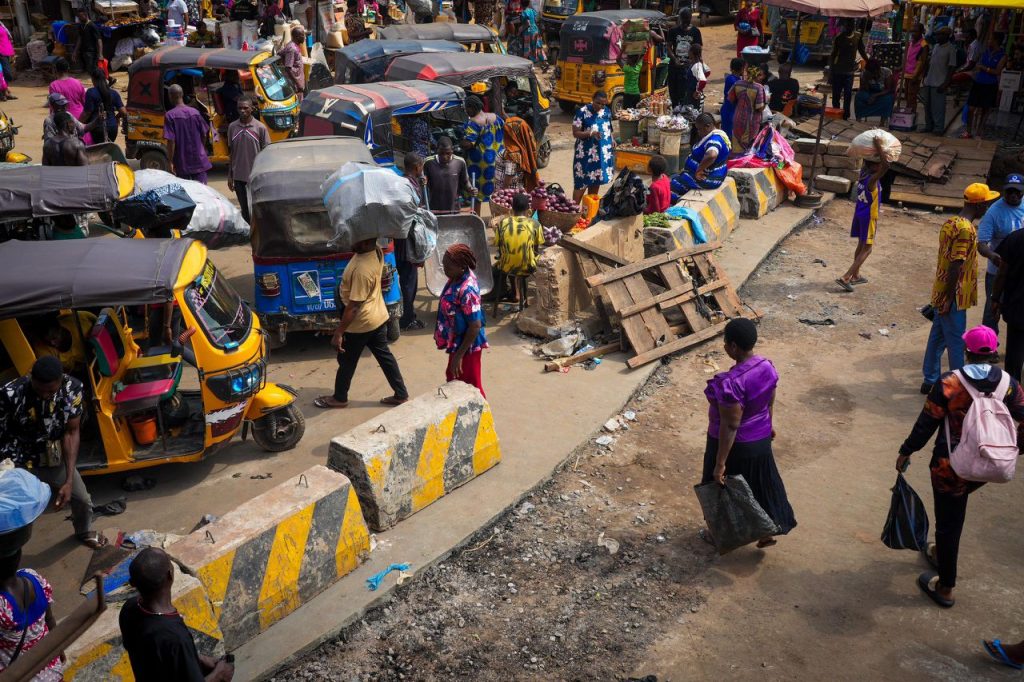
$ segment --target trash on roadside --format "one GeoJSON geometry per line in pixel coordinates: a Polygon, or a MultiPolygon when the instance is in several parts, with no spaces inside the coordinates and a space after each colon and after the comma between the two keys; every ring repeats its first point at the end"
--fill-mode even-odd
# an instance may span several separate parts
{"type": "Polygon", "coordinates": [[[609,447],[614,443],[614,439],[612,437],[605,435],[597,438],[594,442],[598,445],[604,447],[609,447]]]}
{"type": "Polygon", "coordinates": [[[386,576],[393,571],[399,571],[400,573],[409,569],[410,565],[407,563],[403,563],[399,564],[391,564],[385,569],[366,579],[367,586],[370,591],[376,591],[386,576]]]}
{"type": "Polygon", "coordinates": [[[628,421],[637,421],[637,416],[635,412],[631,410],[625,410],[622,416],[628,421]]]}
{"type": "Polygon", "coordinates": [[[272,478],[273,474],[269,472],[265,474],[256,474],[249,476],[250,480],[263,480],[272,478]]]}
{"type": "Polygon", "coordinates": [[[878,334],[882,336],[889,336],[889,330],[887,329],[878,329],[878,334]]]}
{"type": "Polygon", "coordinates": [[[573,354],[576,348],[583,340],[582,334],[572,332],[540,346],[539,350],[540,354],[550,359],[554,359],[569,356],[573,354]]]}
{"type": "Polygon", "coordinates": [[[865,339],[869,340],[872,338],[872,334],[867,332],[861,332],[860,331],[859,336],[865,339]]]}
{"type": "Polygon", "coordinates": [[[603,429],[609,432],[613,432],[620,429],[621,425],[617,418],[612,418],[608,420],[603,424],[603,429]]]}
{"type": "Polygon", "coordinates": [[[615,539],[605,536],[603,532],[601,532],[598,537],[597,542],[597,546],[606,548],[609,553],[613,555],[617,553],[620,547],[620,543],[615,539]]]}
{"type": "Polygon", "coordinates": [[[808,325],[815,326],[835,326],[835,321],[829,317],[823,318],[798,318],[798,322],[808,325]]]}
{"type": "Polygon", "coordinates": [[[413,574],[403,571],[399,571],[399,575],[397,579],[397,585],[401,585],[412,578],[413,574]]]}
{"type": "Polygon", "coordinates": [[[820,264],[823,268],[827,267],[827,264],[825,260],[819,258],[815,258],[812,262],[812,264],[820,264]]]}
{"type": "Polygon", "coordinates": [[[530,512],[535,509],[535,505],[528,501],[524,501],[522,505],[516,510],[517,515],[524,516],[530,512]]]}

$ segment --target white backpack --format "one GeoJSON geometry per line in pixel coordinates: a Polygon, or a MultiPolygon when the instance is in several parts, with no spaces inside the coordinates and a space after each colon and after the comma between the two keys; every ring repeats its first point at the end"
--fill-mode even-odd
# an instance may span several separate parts
{"type": "MultiPolygon", "coordinates": [[[[1004,401],[1011,377],[1003,370],[1000,381],[993,393],[983,394],[971,385],[961,371],[955,370],[957,377],[973,401],[965,415],[962,427],[961,439],[955,449],[950,450],[950,463],[956,474],[962,478],[970,481],[1003,483],[1013,479],[1019,450],[1017,444],[1017,427],[1004,401]]],[[[947,449],[951,443],[948,416],[945,422],[947,449]]]]}

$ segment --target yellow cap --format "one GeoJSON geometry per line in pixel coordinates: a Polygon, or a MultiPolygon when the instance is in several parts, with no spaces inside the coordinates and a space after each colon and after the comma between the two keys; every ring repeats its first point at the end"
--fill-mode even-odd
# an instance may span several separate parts
{"type": "Polygon", "coordinates": [[[1001,196],[999,192],[992,190],[984,183],[973,183],[966,188],[964,192],[964,197],[965,203],[975,204],[980,203],[986,203],[994,200],[1001,196]]]}

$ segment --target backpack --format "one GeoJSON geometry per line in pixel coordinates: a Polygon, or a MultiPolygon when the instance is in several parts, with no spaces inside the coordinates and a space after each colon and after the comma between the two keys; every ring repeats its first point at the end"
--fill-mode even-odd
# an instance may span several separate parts
{"type": "MultiPolygon", "coordinates": [[[[1003,370],[998,387],[991,393],[983,394],[970,384],[960,370],[954,370],[957,377],[973,400],[964,418],[961,439],[955,449],[949,450],[950,463],[955,473],[963,479],[971,481],[1001,483],[1010,481],[1014,477],[1016,462],[1019,452],[1017,445],[1017,427],[1004,401],[1010,382],[1010,375],[1003,370]]],[[[947,448],[951,447],[948,416],[945,422],[947,448]]]]}
{"type": "Polygon", "coordinates": [[[638,175],[624,167],[600,202],[599,217],[605,219],[620,217],[625,217],[642,214],[646,206],[646,201],[648,190],[638,175]]]}

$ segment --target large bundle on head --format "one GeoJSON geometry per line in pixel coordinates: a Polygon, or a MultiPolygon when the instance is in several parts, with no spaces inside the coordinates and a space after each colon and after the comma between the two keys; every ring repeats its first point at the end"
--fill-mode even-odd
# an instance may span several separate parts
{"type": "Polygon", "coordinates": [[[416,220],[427,221],[428,226],[437,224],[428,217],[429,212],[419,208],[416,194],[409,182],[392,171],[372,164],[348,162],[324,181],[321,190],[330,221],[336,232],[332,244],[343,249],[350,249],[356,242],[378,238],[405,239],[416,220]]]}
{"type": "Polygon", "coordinates": [[[875,138],[880,138],[882,150],[888,162],[892,163],[898,160],[902,152],[902,146],[900,140],[887,131],[880,129],[872,129],[857,135],[851,142],[847,152],[849,156],[873,160],[879,160],[874,143],[875,138]]]}

